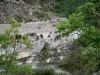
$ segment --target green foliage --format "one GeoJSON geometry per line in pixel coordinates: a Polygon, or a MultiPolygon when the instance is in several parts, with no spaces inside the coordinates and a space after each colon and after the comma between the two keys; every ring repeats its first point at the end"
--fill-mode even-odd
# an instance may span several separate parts
{"type": "Polygon", "coordinates": [[[12,68],[16,69],[14,68],[16,67],[12,65],[15,63],[16,57],[18,55],[18,51],[16,47],[18,44],[23,42],[23,43],[24,44],[29,48],[31,48],[32,45],[29,38],[27,37],[26,39],[24,35],[22,37],[19,31],[18,30],[19,27],[21,27],[21,24],[17,22],[13,19],[10,18],[10,28],[6,30],[5,31],[4,33],[0,33],[0,67],[5,69],[7,74],[9,71],[9,73],[13,71],[12,68]],[[19,43],[16,42],[19,41],[19,43]],[[24,42],[22,41],[26,41],[24,42]]]}
{"type": "Polygon", "coordinates": [[[10,68],[8,70],[7,74],[14,75],[32,75],[33,74],[32,70],[32,66],[30,65],[25,65],[27,64],[23,65],[18,65],[12,64],[10,68]]]}
{"type": "Polygon", "coordinates": [[[81,32],[81,29],[79,29],[83,27],[83,22],[82,22],[84,17],[81,12],[77,14],[75,13],[71,14],[69,17],[69,19],[65,20],[62,21],[57,24],[57,28],[59,33],[63,36],[67,36],[72,32],[76,30],[79,30],[77,31],[81,32]]]}
{"type": "Polygon", "coordinates": [[[90,66],[91,65],[92,65],[91,69],[92,68],[91,70],[93,71],[97,71],[97,73],[100,69],[99,64],[100,66],[100,48],[96,48],[89,46],[91,47],[86,47],[84,51],[82,53],[85,59],[85,61],[86,59],[90,66]]]}
{"type": "Polygon", "coordinates": [[[61,22],[63,23],[59,23],[58,27],[57,27],[59,32],[62,33],[64,30],[64,34],[61,35],[66,36],[67,36],[71,33],[76,30],[80,33],[80,37],[74,41],[74,45],[75,44],[80,46],[77,48],[75,48],[74,47],[75,52],[72,51],[70,52],[74,52],[69,54],[71,56],[66,60],[64,60],[62,64],[59,66],[70,70],[74,70],[75,71],[74,73],[76,74],[75,72],[77,72],[77,74],[82,75],[91,75],[95,72],[98,72],[100,69],[98,66],[100,66],[100,54],[99,56],[100,52],[100,17],[99,10],[97,10],[100,6],[96,5],[94,1],[91,3],[87,3],[78,7],[77,9],[77,13],[75,13],[71,14],[68,18],[67,23],[61,22]],[[81,49],[79,49],[80,47],[84,47],[81,49]],[[77,49],[80,51],[78,52],[77,53],[77,49]],[[66,30],[68,31],[65,31],[66,30]],[[76,55],[73,55],[74,54],[76,55]]]}
{"type": "Polygon", "coordinates": [[[49,68],[36,68],[38,69],[33,69],[34,74],[32,75],[55,75],[55,71],[53,69],[49,68]]]}
{"type": "Polygon", "coordinates": [[[43,68],[38,68],[32,69],[31,65],[14,65],[14,63],[11,67],[10,69],[9,67],[9,72],[6,74],[5,70],[4,72],[0,72],[0,75],[68,75],[68,73],[63,72],[59,73],[61,72],[57,73],[54,69],[50,68],[45,68],[47,67],[43,68]],[[12,71],[12,69],[13,69],[13,70],[12,71]]]}
{"type": "Polygon", "coordinates": [[[80,13],[81,11],[84,16],[84,20],[85,26],[94,26],[99,27],[100,25],[99,20],[100,22],[100,15],[96,10],[95,5],[92,3],[85,3],[87,4],[80,6],[78,9],[80,13]]]}
{"type": "Polygon", "coordinates": [[[58,64],[58,66],[66,70],[73,71],[77,69],[79,69],[82,70],[80,69],[82,65],[80,67],[80,60],[81,62],[82,63],[84,62],[82,61],[81,60],[83,57],[81,53],[83,48],[79,48],[81,49],[77,49],[72,51],[68,51],[66,57],[66,59],[65,59],[58,64]]]}
{"type": "Polygon", "coordinates": [[[63,16],[67,16],[67,17],[74,12],[75,12],[76,8],[80,5],[86,2],[83,0],[56,0],[58,4],[55,6],[56,11],[55,9],[55,11],[63,16]]]}
{"type": "Polygon", "coordinates": [[[26,35],[25,35],[21,38],[23,38],[24,44],[28,47],[26,48],[32,49],[32,43],[30,39],[29,41],[29,37],[26,35]]]}
{"type": "Polygon", "coordinates": [[[61,32],[65,30],[66,29],[68,24],[67,25],[68,21],[69,20],[63,20],[61,21],[57,24],[58,33],[59,32],[61,32]]]}
{"type": "Polygon", "coordinates": [[[53,70],[55,69],[49,68],[48,68],[44,67],[46,68],[41,68],[33,69],[33,73],[34,71],[33,75],[69,75],[67,73],[63,73],[62,71],[62,73],[58,73],[53,70]]]}
{"type": "Polygon", "coordinates": [[[94,42],[96,46],[99,46],[100,39],[99,35],[100,37],[100,32],[99,34],[100,30],[99,31],[98,26],[100,26],[99,22],[98,24],[99,18],[99,17],[94,16],[98,13],[95,11],[94,5],[92,3],[88,3],[84,5],[83,5],[78,8],[79,12],[80,13],[74,13],[71,15],[69,17],[67,21],[67,23],[62,22],[61,24],[60,22],[58,26],[57,24],[58,31],[62,32],[63,29],[63,31],[67,29],[67,31],[65,35],[68,34],[72,33],[73,31],[78,30],[81,34],[81,38],[86,38],[90,40],[90,42],[88,43],[93,44],[94,42]],[[91,41],[93,43],[90,43],[91,41]],[[66,24],[66,28],[65,26],[66,24]]]}
{"type": "Polygon", "coordinates": [[[14,19],[10,19],[10,23],[12,28],[22,27],[21,26],[21,24],[16,22],[14,19]]]}
{"type": "Polygon", "coordinates": [[[58,73],[55,75],[68,75],[65,73],[58,73]]]}
{"type": "Polygon", "coordinates": [[[48,42],[45,42],[44,46],[41,51],[40,53],[41,55],[42,60],[45,60],[48,56],[50,48],[48,42]]]}
{"type": "MultiPolygon", "coordinates": [[[[95,7],[97,12],[100,13],[100,8],[99,10],[100,2],[99,0],[56,0],[56,4],[57,3],[55,7],[56,11],[55,9],[54,11],[62,16],[67,16],[67,17],[71,14],[77,12],[76,10],[77,8],[78,7],[83,4],[88,3],[86,2],[90,2],[94,4],[94,8],[95,7]]],[[[88,10],[87,10],[85,11],[90,11],[88,10]]]]}

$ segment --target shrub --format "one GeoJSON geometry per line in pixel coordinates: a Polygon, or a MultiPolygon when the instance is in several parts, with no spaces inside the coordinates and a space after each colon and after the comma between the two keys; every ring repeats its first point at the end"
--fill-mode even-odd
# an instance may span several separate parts
{"type": "Polygon", "coordinates": [[[26,65],[13,65],[15,64],[11,65],[10,69],[9,67],[8,69],[8,73],[6,74],[15,75],[32,75],[32,66],[30,65],[24,64],[26,65]]]}
{"type": "Polygon", "coordinates": [[[33,69],[33,75],[69,75],[66,73],[62,73],[64,72],[60,73],[55,72],[55,70],[51,68],[36,68],[38,69],[33,69]]]}
{"type": "Polygon", "coordinates": [[[55,71],[53,69],[49,68],[36,68],[38,69],[33,69],[34,74],[32,75],[55,75],[55,71]]]}
{"type": "Polygon", "coordinates": [[[61,72],[63,73],[58,73],[55,75],[66,75],[68,74],[61,72]]]}
{"type": "MultiPolygon", "coordinates": [[[[0,68],[2,68],[6,71],[6,75],[24,75],[22,74],[27,75],[31,75],[32,69],[30,66],[24,65],[19,65],[21,66],[15,65],[16,57],[18,55],[18,51],[16,47],[20,44],[16,42],[19,41],[21,44],[23,40],[23,44],[25,44],[27,48],[31,49],[32,47],[32,45],[30,39],[26,36],[24,35],[23,37],[21,36],[19,31],[18,30],[19,26],[20,28],[21,26],[22,25],[13,19],[10,19],[10,28],[6,30],[5,31],[4,33],[0,33],[0,49],[1,53],[0,58],[0,68]]],[[[4,72],[3,75],[5,75],[4,72]]]]}
{"type": "Polygon", "coordinates": [[[41,55],[41,59],[43,60],[47,59],[50,48],[49,43],[47,42],[45,42],[44,46],[41,51],[40,53],[41,55]]]}

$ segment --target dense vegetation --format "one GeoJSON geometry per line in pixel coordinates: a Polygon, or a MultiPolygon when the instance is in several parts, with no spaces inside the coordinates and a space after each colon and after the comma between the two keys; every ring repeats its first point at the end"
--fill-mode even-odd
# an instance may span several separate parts
{"type": "Polygon", "coordinates": [[[69,15],[68,19],[64,22],[61,21],[57,26],[58,28],[58,32],[63,32],[62,34],[63,36],[67,36],[74,31],[78,31],[79,38],[73,42],[74,47],[73,48],[71,52],[67,54],[70,54],[68,55],[69,57],[63,61],[61,62],[59,66],[63,68],[64,69],[71,71],[73,74],[71,75],[93,75],[94,73],[98,73],[100,70],[100,15],[99,11],[100,13],[99,7],[100,9],[100,4],[99,0],[98,1],[96,0],[90,0],[90,2],[86,1],[88,2],[86,3],[82,5],[77,8],[76,13],[71,13],[73,14],[69,15]]]}
{"type": "MultiPolygon", "coordinates": [[[[37,0],[37,4],[38,2],[40,3],[45,5],[43,5],[42,6],[46,9],[49,7],[50,9],[51,10],[65,17],[65,16],[69,19],[60,22],[58,25],[57,23],[58,33],[63,36],[67,36],[71,33],[75,31],[77,31],[77,33],[75,33],[79,35],[79,38],[75,40],[74,39],[73,46],[70,51],[68,51],[66,58],[58,64],[58,68],[59,67],[67,71],[69,71],[73,74],[71,75],[100,75],[100,74],[97,73],[100,71],[100,0],[41,0],[37,0]],[[49,6],[48,7],[46,7],[45,4],[49,6]]],[[[53,69],[45,68],[40,68],[32,69],[32,65],[26,65],[28,64],[22,65],[17,65],[16,62],[16,56],[18,55],[18,51],[16,48],[17,45],[21,43],[25,44],[27,47],[27,48],[31,49],[32,47],[32,43],[28,37],[29,36],[24,35],[22,36],[18,30],[18,28],[22,25],[18,23],[15,20],[11,19],[10,25],[11,23],[11,28],[7,30],[3,33],[0,33],[0,68],[4,70],[0,73],[0,74],[5,75],[65,75],[67,74],[59,73],[59,74],[54,71],[53,69]]],[[[46,59],[48,57],[44,57],[48,55],[48,51],[47,51],[49,47],[47,46],[49,46],[46,42],[45,45],[42,51],[41,52],[42,60],[46,59]]],[[[30,0],[23,0],[27,3],[31,3],[32,5],[32,1],[34,4],[34,1],[30,0]]]]}
{"type": "Polygon", "coordinates": [[[13,64],[9,69],[9,71],[8,72],[4,71],[0,72],[0,75],[69,75],[65,73],[58,73],[53,70],[55,69],[49,68],[45,68],[47,67],[43,68],[44,67],[40,68],[36,68],[32,69],[32,65],[26,65],[28,64],[20,65],[15,65],[13,64]]]}
{"type": "Polygon", "coordinates": [[[68,15],[69,15],[74,12],[75,12],[76,8],[80,5],[86,2],[84,1],[86,0],[55,0],[57,1],[57,5],[55,7],[56,11],[55,9],[55,12],[60,14],[61,16],[68,17],[68,15]]]}
{"type": "MultiPolygon", "coordinates": [[[[78,6],[79,6],[88,2],[92,2],[95,6],[97,11],[100,11],[99,7],[100,3],[100,1],[98,0],[56,0],[56,5],[54,7],[55,9],[53,10],[57,13],[58,13],[62,16],[67,17],[71,14],[78,11],[76,11],[76,10],[78,6]]],[[[54,0],[49,0],[52,1],[54,0]]]]}

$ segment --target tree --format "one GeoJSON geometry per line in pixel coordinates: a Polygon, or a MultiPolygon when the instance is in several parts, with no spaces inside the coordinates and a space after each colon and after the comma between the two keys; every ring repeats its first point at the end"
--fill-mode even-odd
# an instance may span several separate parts
{"type": "Polygon", "coordinates": [[[55,11],[65,17],[66,16],[67,17],[71,14],[75,12],[78,6],[80,6],[80,5],[85,3],[85,0],[56,0],[57,5],[55,7],[56,10],[55,11]]]}
{"type": "Polygon", "coordinates": [[[32,48],[32,43],[28,37],[29,36],[23,35],[21,35],[21,34],[18,30],[19,27],[21,27],[21,24],[17,22],[13,19],[10,19],[10,29],[5,30],[5,32],[4,33],[0,33],[0,53],[1,51],[0,60],[0,67],[4,68],[6,71],[7,72],[8,72],[12,69],[8,69],[13,65],[11,64],[14,64],[16,60],[16,56],[18,55],[18,51],[16,47],[21,43],[25,44],[27,47],[28,48],[32,48]]]}
{"type": "MultiPolygon", "coordinates": [[[[97,10],[98,7],[96,6],[99,6],[94,4],[96,3],[92,4],[94,3],[87,3],[83,5],[82,5],[77,8],[77,12],[70,15],[67,21],[67,23],[61,23],[57,25],[58,31],[59,33],[60,31],[60,33],[64,31],[64,34],[61,35],[67,36],[74,31],[76,30],[79,32],[76,34],[80,33],[79,36],[79,38],[74,41],[74,44],[77,44],[81,46],[82,47],[84,48],[80,49],[81,53],[80,51],[80,55],[82,55],[82,57],[79,63],[78,61],[77,63],[80,64],[80,62],[82,63],[81,64],[79,68],[75,68],[77,69],[81,69],[80,68],[84,69],[83,73],[81,74],[86,75],[92,75],[94,73],[99,71],[100,69],[98,66],[100,65],[100,59],[99,61],[100,55],[99,57],[100,47],[100,22],[99,24],[100,20],[100,14],[97,12],[100,12],[100,11],[97,10]]],[[[79,46],[78,49],[80,48],[79,46]]],[[[100,9],[100,6],[99,7],[100,9]]]]}

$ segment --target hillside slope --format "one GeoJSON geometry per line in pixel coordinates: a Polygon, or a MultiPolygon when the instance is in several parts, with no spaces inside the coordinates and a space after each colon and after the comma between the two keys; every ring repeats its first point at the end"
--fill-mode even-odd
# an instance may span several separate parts
{"type": "Polygon", "coordinates": [[[57,2],[52,2],[37,0],[0,0],[0,24],[10,23],[9,22],[8,16],[9,17],[15,18],[18,22],[24,22],[37,21],[46,20],[56,17],[56,15],[50,11],[48,10],[54,7],[53,6],[56,4],[53,4],[57,2]]]}

